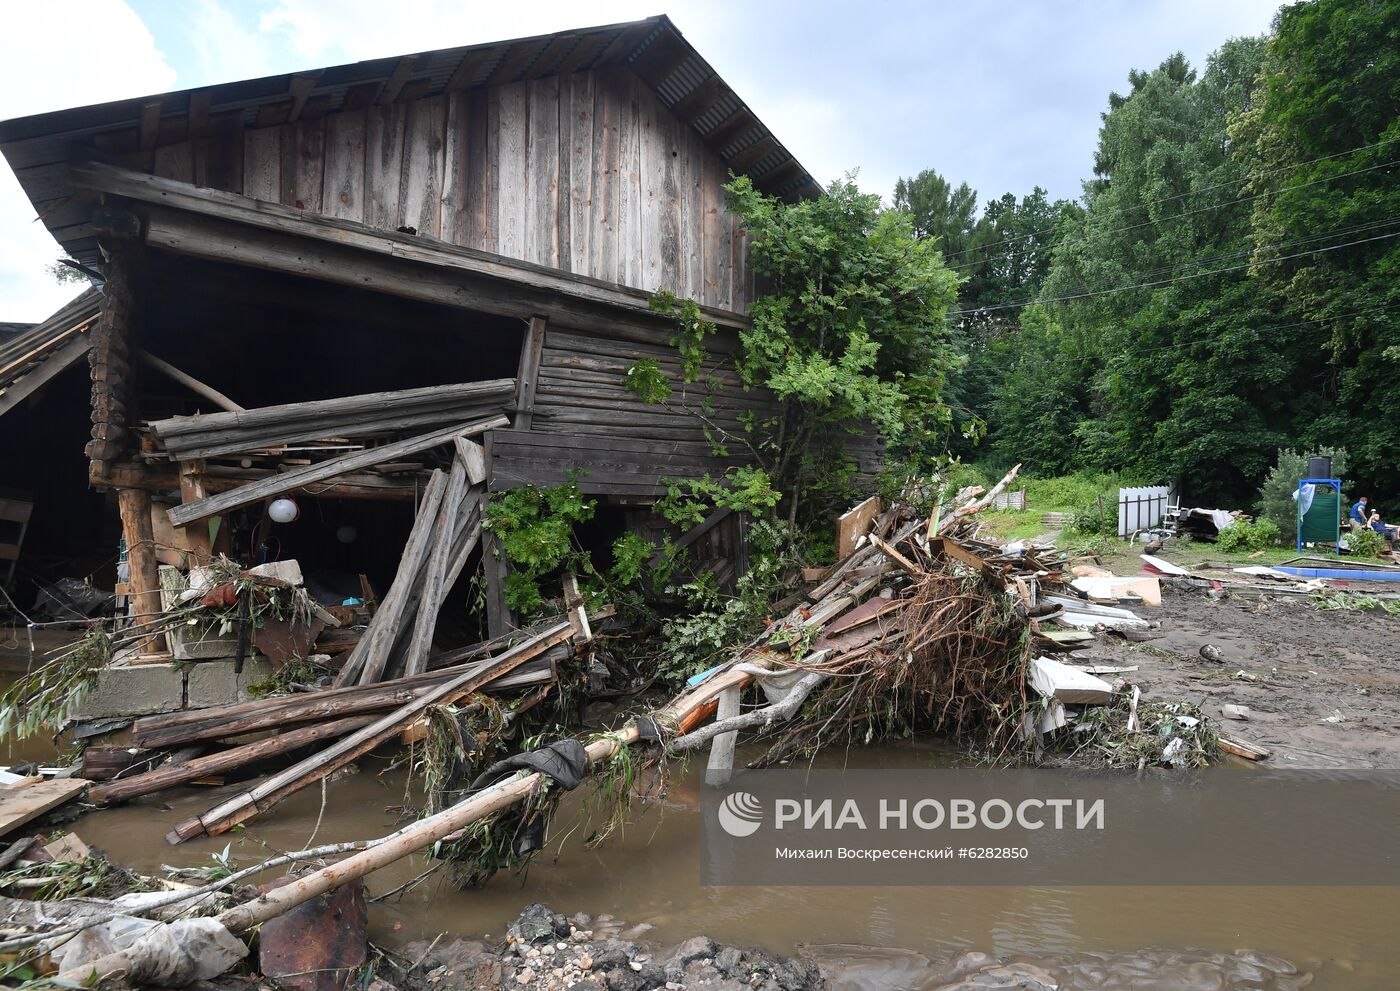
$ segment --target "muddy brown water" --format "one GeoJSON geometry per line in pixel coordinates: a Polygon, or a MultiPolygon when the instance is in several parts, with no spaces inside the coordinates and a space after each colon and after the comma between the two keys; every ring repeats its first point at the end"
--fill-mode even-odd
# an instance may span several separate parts
{"type": "MultiPolygon", "coordinates": [[[[504,926],[528,903],[538,900],[564,912],[604,913],[654,926],[647,938],[672,943],[703,932],[721,941],[787,953],[804,944],[855,944],[912,949],[939,961],[964,950],[1037,958],[1058,954],[1102,953],[1129,957],[1146,950],[1259,951],[1283,957],[1316,976],[1312,987],[1352,991],[1400,986],[1400,889],[1386,888],[1310,887],[923,887],[919,888],[703,887],[699,884],[698,780],[695,768],[673,779],[664,807],[651,807],[596,850],[583,849],[580,832],[557,844],[573,818],[566,804],[556,820],[554,839],[523,876],[501,874],[480,890],[458,891],[437,875],[403,895],[378,904],[372,913],[373,939],[391,946],[443,932],[501,935],[504,926]]],[[[360,772],[329,784],[323,811],[321,789],[309,788],[239,834],[168,846],[163,835],[176,822],[203,811],[235,787],[182,789],[85,816],[72,825],[87,843],[134,870],[157,874],[163,864],[199,865],[229,846],[231,856],[243,866],[276,851],[381,835],[401,825],[396,807],[421,798],[404,792],[404,777],[371,759],[360,772]]],[[[850,767],[921,767],[951,763],[949,750],[911,745],[873,748],[849,754],[850,767]]],[[[371,895],[387,892],[424,871],[431,862],[416,856],[368,878],[371,895]]],[[[1169,983],[1172,988],[1220,987],[1212,983],[1169,983]]],[[[896,986],[892,971],[875,986],[896,986]]]]}

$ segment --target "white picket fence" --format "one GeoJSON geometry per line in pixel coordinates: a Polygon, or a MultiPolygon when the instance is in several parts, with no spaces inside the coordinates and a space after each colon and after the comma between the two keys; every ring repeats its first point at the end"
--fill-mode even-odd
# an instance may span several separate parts
{"type": "Polygon", "coordinates": [[[1135,532],[1159,527],[1165,519],[1171,494],[1170,486],[1153,486],[1120,488],[1118,498],[1118,536],[1129,539],[1135,532]]]}

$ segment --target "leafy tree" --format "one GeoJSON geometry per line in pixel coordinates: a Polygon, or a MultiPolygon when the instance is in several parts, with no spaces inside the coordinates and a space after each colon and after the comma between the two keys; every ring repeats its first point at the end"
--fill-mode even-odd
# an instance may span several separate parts
{"type": "Polygon", "coordinates": [[[1182,478],[1194,499],[1229,501],[1242,497],[1269,465],[1274,450],[1289,438],[1306,371],[1301,335],[1279,329],[1280,318],[1240,263],[1248,254],[1247,203],[1237,202],[1247,171],[1231,154],[1227,131],[1230,115],[1247,107],[1266,46],[1262,39],[1236,39],[1212,55],[1200,76],[1177,54],[1150,72],[1132,72],[1128,95],[1113,94],[1101,128],[1093,179],[1086,183],[1083,218],[1068,224],[1043,291],[1046,297],[1077,297],[1063,307],[1062,322],[1087,342],[1085,367],[1093,414],[1079,426],[1081,465],[1100,470],[1125,470],[1145,478],[1182,478]]]}
{"type": "MultiPolygon", "coordinates": [[[[1272,521],[1283,535],[1296,533],[1297,521],[1297,504],[1295,499],[1299,480],[1307,477],[1305,453],[1289,449],[1279,449],[1275,465],[1268,472],[1259,490],[1255,508],[1256,515],[1272,521]]],[[[1331,457],[1333,477],[1344,478],[1347,468],[1347,453],[1346,449],[1323,447],[1312,453],[1331,457]]]]}
{"type": "Polygon", "coordinates": [[[943,315],[956,298],[957,277],[946,268],[934,240],[917,238],[907,212],[881,209],[879,196],[861,193],[850,176],[833,183],[819,199],[787,204],[757,191],[746,176],[729,183],[730,202],[752,237],[751,267],[767,291],[750,304],[751,325],[741,333],[740,371],[747,385],[771,388],[780,403],[776,422],[754,425],[758,444],[777,488],[783,493],[788,520],[795,520],[809,497],[808,515],[819,515],[847,497],[830,477],[842,471],[841,432],[873,424],[895,444],[916,448],[940,436],[948,417],[939,395],[955,357],[943,315]]]}
{"type": "Polygon", "coordinates": [[[1251,231],[1258,281],[1271,302],[1304,328],[1296,333],[1307,342],[1311,417],[1302,435],[1347,443],[1358,479],[1367,489],[1395,492],[1400,488],[1400,470],[1395,453],[1400,442],[1400,418],[1386,414],[1387,401],[1400,390],[1400,225],[1400,7],[1392,0],[1319,0],[1283,7],[1261,72],[1255,100],[1236,120],[1230,134],[1250,172],[1249,192],[1254,195],[1251,231]]]}
{"type": "Polygon", "coordinates": [[[935,171],[926,169],[910,179],[899,178],[894,189],[894,207],[909,215],[915,233],[918,237],[935,239],[939,248],[949,257],[962,256],[970,246],[976,233],[977,193],[964,182],[955,188],[935,171]]]}

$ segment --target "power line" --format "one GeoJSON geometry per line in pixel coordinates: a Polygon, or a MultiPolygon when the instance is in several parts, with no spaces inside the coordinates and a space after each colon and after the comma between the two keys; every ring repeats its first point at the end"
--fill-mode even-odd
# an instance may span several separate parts
{"type": "MultiPolygon", "coordinates": [[[[1154,221],[1150,220],[1101,232],[1101,236],[1108,236],[1128,232],[1146,227],[1153,227],[1239,204],[1253,201],[1274,194],[1270,193],[1259,193],[1218,204],[1199,208],[1154,221]]],[[[1290,186],[1289,189],[1299,189],[1399,164],[1400,160],[1394,160],[1357,170],[1290,186]]],[[[983,261],[976,261],[948,267],[955,271],[978,266],[983,261]]],[[[1065,237],[1046,247],[1052,249],[1065,242],[1065,237]]]]}
{"type": "MultiPolygon", "coordinates": [[[[1400,136],[1345,151],[1250,175],[1139,204],[1134,209],[1142,210],[1228,186],[1241,185],[1262,177],[1302,168],[1309,165],[1370,150],[1400,141],[1400,136]]],[[[1261,198],[1270,193],[1260,193],[1177,215],[1158,222],[1148,221],[1104,232],[1108,234],[1120,233],[1157,223],[1161,223],[1261,198]]],[[[962,249],[944,255],[945,260],[1005,244],[1011,244],[1054,230],[1056,225],[1049,225],[1024,234],[962,249]]],[[[1289,189],[1302,188],[1371,171],[1397,162],[1389,162],[1297,184],[1289,189]]],[[[959,265],[947,266],[955,270],[974,266],[981,262],[966,262],[959,265]]]]}
{"type": "Polygon", "coordinates": [[[1049,303],[1066,302],[1139,289],[1154,288],[1179,282],[1251,268],[1261,264],[1277,263],[1311,255],[1326,253],[1353,246],[1389,239],[1400,235],[1400,231],[1385,234],[1268,259],[1165,279],[1049,298],[1035,299],[983,307],[947,311],[946,315],[951,316],[987,313],[1033,305],[1049,303]]]}
{"type": "MultiPolygon", "coordinates": [[[[1271,248],[1277,250],[1315,242],[1327,238],[1373,230],[1395,224],[1400,223],[1400,216],[1336,229],[1329,231],[1288,239],[1270,244],[1271,248]]],[[[1139,279],[1149,278],[1155,275],[1173,272],[1187,265],[1197,266],[1214,264],[1235,259],[1252,257],[1257,249],[1250,248],[1201,256],[1154,268],[1137,272],[1133,277],[1139,279]]]]}

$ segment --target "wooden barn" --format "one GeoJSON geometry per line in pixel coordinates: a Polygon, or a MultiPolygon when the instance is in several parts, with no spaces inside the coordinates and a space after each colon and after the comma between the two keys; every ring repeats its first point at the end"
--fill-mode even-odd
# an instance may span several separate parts
{"type": "MultiPolygon", "coordinates": [[[[657,530],[645,507],[664,491],[663,479],[721,472],[745,459],[738,445],[720,457],[709,438],[739,429],[741,413],[772,408],[770,397],[743,388],[729,358],[754,291],[744,232],[725,208],[723,186],[731,172],[750,175],[760,189],[786,199],[821,195],[818,184],[663,15],[646,20],[255,79],[23,118],[0,124],[0,148],[60,248],[100,281],[100,312],[80,328],[91,373],[90,485],[118,496],[136,616],[158,610],[159,563],[190,564],[221,550],[362,575],[381,593],[406,566],[420,536],[423,567],[450,586],[477,545],[482,508],[490,493],[577,475],[582,490],[600,497],[599,528],[657,530]],[[656,290],[696,300],[716,326],[702,384],[682,385],[671,320],[649,306],[656,290]],[[625,372],[640,359],[653,358],[677,381],[669,401],[648,405],[623,387],[625,372]],[[278,524],[266,508],[282,496],[298,502],[299,518],[278,524]],[[446,565],[428,563],[443,528],[454,536],[446,565]],[[467,475],[440,481],[436,468],[467,475]]],[[[699,541],[720,567],[737,568],[742,537],[729,519],[699,541]]],[[[494,553],[485,553],[492,636],[509,627],[494,553]]],[[[879,443],[866,439],[850,446],[864,472],[879,465],[879,443]]],[[[73,363],[72,334],[53,354],[73,363]]]]}

